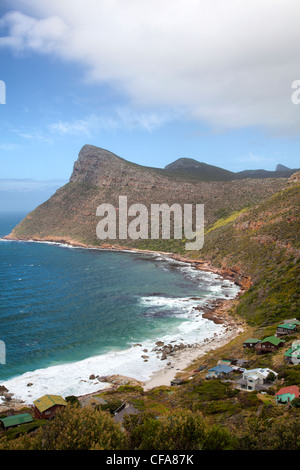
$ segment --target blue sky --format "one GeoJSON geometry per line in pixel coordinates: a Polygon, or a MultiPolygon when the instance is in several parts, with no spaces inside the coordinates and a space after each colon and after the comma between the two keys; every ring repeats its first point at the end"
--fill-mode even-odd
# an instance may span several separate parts
{"type": "Polygon", "coordinates": [[[82,146],[87,143],[107,149],[128,160],[147,166],[162,167],[181,157],[189,157],[234,171],[258,168],[274,170],[278,162],[292,168],[299,168],[300,130],[300,105],[292,104],[292,82],[300,78],[300,11],[297,1],[275,0],[213,0],[191,0],[187,3],[183,0],[109,0],[53,0],[49,2],[34,0],[12,0],[0,2],[0,79],[6,83],[6,104],[0,105],[0,159],[1,163],[0,186],[0,209],[7,205],[7,191],[36,192],[36,199],[27,204],[29,209],[46,196],[37,182],[44,182],[43,191],[50,193],[69,179],[74,163],[82,146]]]}

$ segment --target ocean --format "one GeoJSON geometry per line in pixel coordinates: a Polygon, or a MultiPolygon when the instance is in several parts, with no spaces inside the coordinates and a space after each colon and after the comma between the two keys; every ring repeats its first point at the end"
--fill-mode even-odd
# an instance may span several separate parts
{"type": "MultiPolygon", "coordinates": [[[[218,298],[235,298],[239,288],[232,282],[222,279],[216,274],[196,270],[187,263],[179,262],[160,254],[146,254],[138,252],[115,252],[71,247],[63,244],[10,241],[0,239],[0,341],[5,343],[6,351],[5,364],[0,364],[0,385],[4,385],[16,398],[20,398],[29,403],[47,393],[64,395],[79,395],[95,392],[106,385],[96,380],[89,380],[90,375],[101,376],[119,374],[145,381],[156,371],[166,366],[153,350],[157,341],[191,344],[202,344],[204,340],[224,335],[225,327],[203,318],[198,308],[218,298]]],[[[8,233],[26,214],[0,214],[0,238],[8,233]]]]}

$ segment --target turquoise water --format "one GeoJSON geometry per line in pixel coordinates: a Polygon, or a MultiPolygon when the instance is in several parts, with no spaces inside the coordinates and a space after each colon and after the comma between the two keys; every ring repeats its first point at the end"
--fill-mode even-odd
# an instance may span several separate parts
{"type": "MultiPolygon", "coordinates": [[[[157,294],[163,297],[205,295],[205,287],[201,290],[195,280],[183,276],[180,271],[167,263],[146,255],[78,249],[46,244],[2,241],[0,245],[1,266],[0,271],[0,313],[1,329],[0,337],[6,344],[6,365],[1,367],[1,378],[5,379],[33,369],[55,364],[78,360],[114,349],[123,348],[131,342],[137,342],[150,337],[157,337],[173,325],[183,321],[175,317],[176,311],[167,309],[142,307],[139,301],[141,297],[157,294]]],[[[8,232],[9,225],[15,225],[12,215],[2,219],[2,235],[8,232]]]]}
{"type": "MultiPolygon", "coordinates": [[[[223,281],[205,273],[196,272],[187,265],[178,263],[167,258],[138,253],[114,252],[82,249],[43,243],[4,241],[0,243],[0,339],[6,344],[6,365],[0,365],[0,383],[29,372],[44,369],[57,365],[78,364],[83,360],[93,357],[103,357],[103,366],[106,372],[124,360],[124,354],[110,356],[117,351],[127,351],[134,343],[153,342],[167,335],[179,340],[197,340],[206,329],[212,334],[217,328],[211,321],[198,324],[199,333],[195,334],[193,307],[198,301],[188,299],[195,297],[203,300],[223,296],[226,290],[223,281]]],[[[0,236],[7,234],[24,215],[1,215],[0,236]]],[[[136,355],[129,369],[137,373],[146,366],[142,362],[138,364],[136,355]]],[[[153,357],[153,365],[147,364],[148,368],[158,368],[153,357]]],[[[116,368],[119,373],[125,372],[116,368]]]]}

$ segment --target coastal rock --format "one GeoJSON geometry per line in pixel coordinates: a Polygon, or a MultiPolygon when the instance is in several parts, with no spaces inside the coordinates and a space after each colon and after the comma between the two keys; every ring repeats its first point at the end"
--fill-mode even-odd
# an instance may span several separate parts
{"type": "Polygon", "coordinates": [[[138,386],[142,386],[143,384],[143,382],[142,382],[130,377],[119,375],[115,374],[117,375],[106,376],[104,381],[108,383],[110,383],[116,387],[116,388],[123,385],[138,386]]]}
{"type": "Polygon", "coordinates": [[[208,312],[207,312],[203,314],[202,317],[212,321],[216,324],[224,324],[224,320],[223,320],[208,312]]]}
{"type": "Polygon", "coordinates": [[[13,395],[12,393],[4,392],[2,396],[3,396],[6,401],[10,401],[11,400],[13,395]]]}
{"type": "Polygon", "coordinates": [[[0,388],[0,396],[3,396],[5,392],[6,393],[8,392],[8,390],[5,386],[1,385],[0,388]]]}

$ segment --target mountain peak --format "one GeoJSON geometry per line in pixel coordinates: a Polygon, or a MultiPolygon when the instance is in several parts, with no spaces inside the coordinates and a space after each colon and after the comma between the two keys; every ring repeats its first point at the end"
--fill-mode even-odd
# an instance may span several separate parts
{"type": "Polygon", "coordinates": [[[281,164],[278,164],[276,167],[276,171],[281,172],[290,171],[291,169],[281,164]]]}
{"type": "Polygon", "coordinates": [[[122,165],[126,161],[109,151],[95,146],[87,144],[83,146],[78,155],[78,159],[75,161],[72,174],[70,178],[70,182],[85,182],[97,185],[101,177],[109,174],[113,170],[122,165]]]}
{"type": "Polygon", "coordinates": [[[219,180],[219,181],[232,179],[233,173],[225,169],[192,159],[193,158],[180,158],[172,163],[165,166],[165,170],[170,171],[176,173],[189,174],[195,177],[199,177],[204,180],[219,180]]]}

